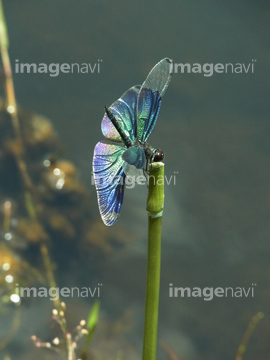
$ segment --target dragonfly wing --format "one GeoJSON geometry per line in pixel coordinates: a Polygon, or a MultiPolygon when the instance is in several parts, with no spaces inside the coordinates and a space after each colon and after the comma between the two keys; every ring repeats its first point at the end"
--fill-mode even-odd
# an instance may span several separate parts
{"type": "MultiPolygon", "coordinates": [[[[141,85],[136,85],[131,88],[125,92],[122,96],[109,107],[109,109],[118,121],[121,127],[126,133],[131,140],[135,140],[136,136],[137,126],[137,101],[139,92],[141,85]]],[[[102,122],[101,127],[103,135],[107,138],[113,141],[121,142],[122,140],[118,132],[110,120],[105,112],[102,122]]]]}
{"type": "Polygon", "coordinates": [[[171,78],[172,72],[172,60],[168,58],[164,58],[164,59],[157,63],[150,72],[142,86],[142,88],[146,88],[151,89],[153,93],[154,92],[158,91],[161,97],[163,97],[169,84],[171,78]]]}
{"type": "Polygon", "coordinates": [[[123,166],[124,171],[126,175],[126,181],[134,180],[135,184],[138,180],[136,179],[140,178],[139,181],[143,175],[144,178],[144,169],[139,169],[137,168],[133,165],[131,165],[126,162],[125,162],[123,166]]]}
{"type": "Polygon", "coordinates": [[[97,194],[99,210],[104,224],[108,226],[113,225],[119,216],[123,200],[125,180],[126,176],[123,169],[124,161],[121,156],[126,149],[125,148],[115,144],[108,144],[104,142],[99,142],[94,149],[93,166],[93,173],[97,194]]]}
{"type": "Polygon", "coordinates": [[[143,142],[146,141],[151,133],[156,122],[160,107],[162,99],[165,93],[170,81],[172,73],[172,62],[169,58],[165,58],[158,63],[154,67],[150,72],[147,77],[140,89],[138,97],[137,112],[137,139],[143,142]]]}

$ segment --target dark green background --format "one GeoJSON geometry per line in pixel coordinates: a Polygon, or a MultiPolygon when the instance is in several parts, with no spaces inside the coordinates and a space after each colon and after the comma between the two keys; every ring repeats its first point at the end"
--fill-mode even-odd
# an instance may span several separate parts
{"type": "MultiPolygon", "coordinates": [[[[22,106],[48,116],[53,122],[60,138],[68,147],[66,156],[73,160],[90,192],[95,192],[90,183],[93,148],[102,138],[100,126],[105,104],[109,105],[131,86],[142,82],[152,67],[162,58],[169,57],[177,63],[250,63],[253,58],[257,60],[254,74],[215,74],[211,77],[205,77],[201,74],[174,74],[162,104],[158,121],[149,141],[153,146],[164,148],[167,177],[178,171],[176,186],[167,186],[165,204],[159,335],[182,359],[233,360],[242,336],[252,316],[258,311],[263,311],[266,316],[255,331],[244,359],[267,359],[270,350],[268,343],[270,326],[269,297],[270,172],[269,119],[270,52],[269,45],[270,6],[267,1],[202,1],[198,0],[180,1],[110,1],[62,0],[22,1],[4,1],[10,40],[10,54],[13,66],[16,59],[30,63],[93,63],[102,58],[101,72],[93,74],[64,74],[54,77],[44,74],[15,74],[14,78],[18,103],[22,106]],[[254,298],[230,299],[216,299],[206,302],[201,299],[169,299],[169,283],[179,286],[219,287],[232,286],[250,287],[253,282],[257,284],[254,298]]],[[[135,326],[127,337],[139,353],[142,343],[145,276],[147,218],[145,212],[146,190],[139,186],[126,192],[122,215],[116,227],[125,226],[136,238],[125,253],[118,257],[109,258],[102,265],[98,281],[103,283],[102,308],[105,316],[114,319],[130,308],[135,312],[135,326]]],[[[40,304],[25,313],[25,330],[18,339],[20,353],[29,347],[27,335],[49,326],[48,315],[51,303],[40,304]],[[44,314],[40,320],[33,316],[33,311],[44,314]]],[[[63,274],[59,268],[59,277],[65,286],[82,275],[85,284],[91,283],[91,273],[87,270],[63,274]]],[[[98,216],[97,202],[91,204],[98,216]]],[[[161,351],[158,359],[166,359],[161,351]]]]}

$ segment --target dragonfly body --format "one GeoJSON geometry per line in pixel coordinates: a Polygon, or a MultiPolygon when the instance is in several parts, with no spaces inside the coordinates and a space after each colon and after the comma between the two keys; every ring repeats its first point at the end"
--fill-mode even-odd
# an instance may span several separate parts
{"type": "Polygon", "coordinates": [[[151,161],[159,161],[163,160],[164,155],[161,149],[154,149],[151,145],[146,142],[142,142],[137,139],[132,141],[128,136],[123,130],[116,119],[107,107],[105,105],[105,111],[107,115],[115,127],[127,149],[122,155],[122,159],[129,164],[134,166],[138,169],[144,169],[147,159],[151,161]],[[155,158],[156,154],[158,156],[155,158]]]}
{"type": "Polygon", "coordinates": [[[132,170],[133,172],[140,171],[146,167],[147,162],[152,162],[161,161],[164,155],[161,149],[156,149],[146,142],[153,129],[156,122],[160,107],[162,98],[168,86],[171,76],[171,69],[172,61],[166,57],[158,63],[151,71],[143,84],[134,86],[127,91],[114,103],[109,108],[105,107],[105,113],[103,118],[101,127],[103,135],[113,143],[100,142],[95,146],[93,161],[93,171],[97,193],[99,209],[103,222],[107,225],[113,225],[119,216],[123,200],[125,180],[128,173],[132,170]]]}

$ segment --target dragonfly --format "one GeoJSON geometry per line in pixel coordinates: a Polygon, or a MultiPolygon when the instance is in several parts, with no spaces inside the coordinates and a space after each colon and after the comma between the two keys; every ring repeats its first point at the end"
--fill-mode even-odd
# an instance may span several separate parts
{"type": "Polygon", "coordinates": [[[165,93],[170,81],[172,73],[172,60],[168,58],[164,58],[155,65],[150,72],[142,85],[135,85],[128,90],[108,108],[105,105],[105,113],[101,125],[102,134],[111,142],[105,141],[97,143],[94,150],[93,163],[93,173],[95,185],[97,193],[98,204],[101,217],[105,225],[110,226],[114,224],[119,217],[123,201],[125,184],[126,178],[128,174],[134,174],[140,172],[153,162],[158,162],[163,160],[164,154],[162,150],[153,148],[147,141],[156,123],[159,112],[162,99],[165,93]]]}

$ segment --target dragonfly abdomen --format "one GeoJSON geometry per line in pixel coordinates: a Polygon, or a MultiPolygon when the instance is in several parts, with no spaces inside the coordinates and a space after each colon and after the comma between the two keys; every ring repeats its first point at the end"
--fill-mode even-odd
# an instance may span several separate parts
{"type": "Polygon", "coordinates": [[[121,127],[119,123],[110,110],[105,106],[105,111],[108,117],[118,132],[126,147],[129,148],[131,145],[132,147],[132,142],[129,137],[121,127]]]}

